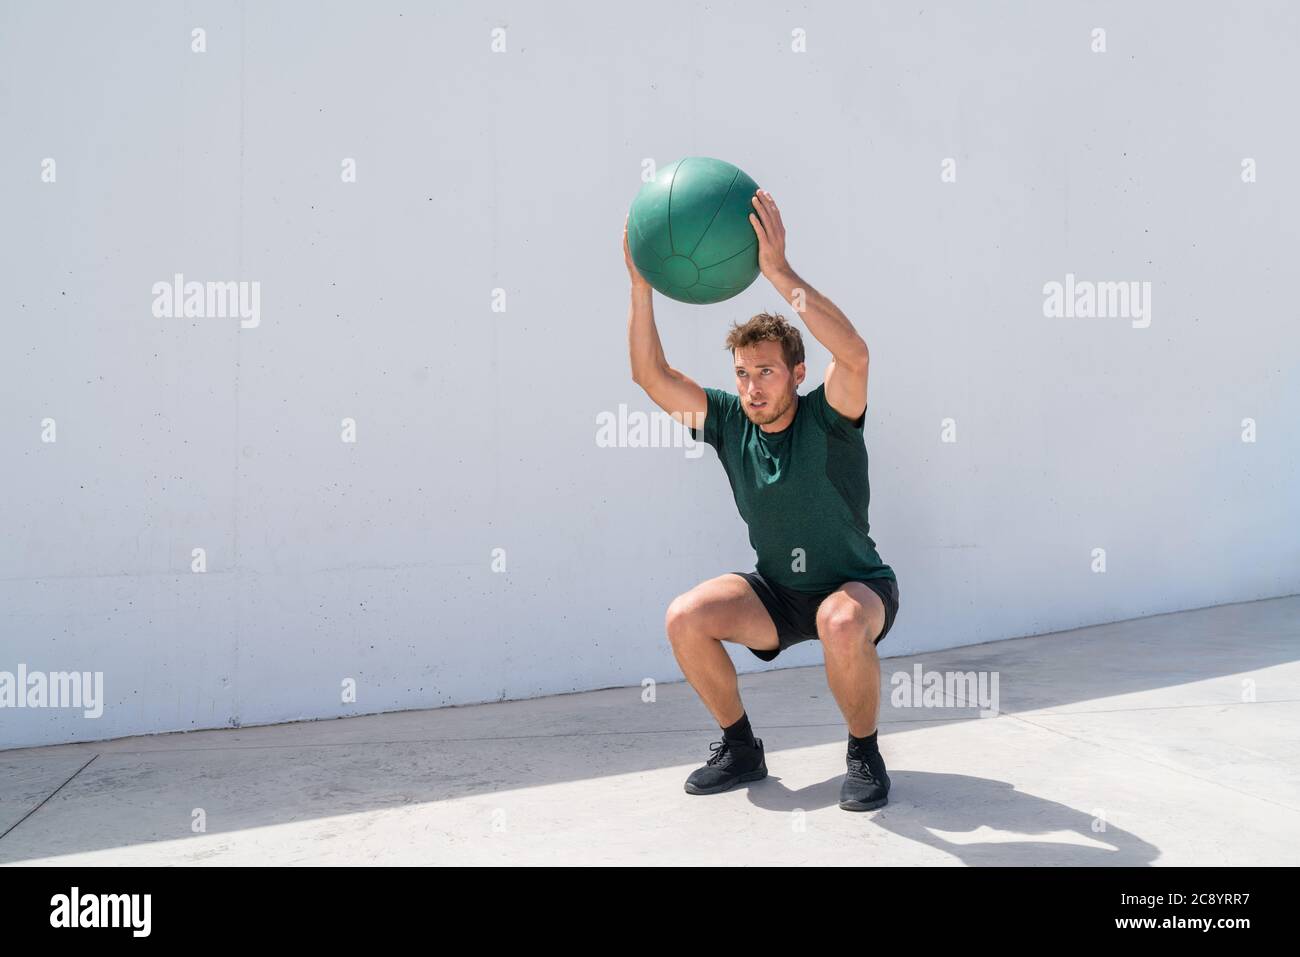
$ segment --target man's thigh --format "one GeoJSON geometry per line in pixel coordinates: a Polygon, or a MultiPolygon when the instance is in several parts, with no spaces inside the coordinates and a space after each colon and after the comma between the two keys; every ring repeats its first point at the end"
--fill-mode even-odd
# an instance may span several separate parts
{"type": "Polygon", "coordinates": [[[684,616],[690,623],[692,632],[697,630],[712,638],[734,642],[755,650],[770,651],[780,647],[777,630],[768,612],[748,582],[739,575],[728,573],[701,583],[674,600],[669,610],[669,620],[673,621],[674,615],[684,616]]]}

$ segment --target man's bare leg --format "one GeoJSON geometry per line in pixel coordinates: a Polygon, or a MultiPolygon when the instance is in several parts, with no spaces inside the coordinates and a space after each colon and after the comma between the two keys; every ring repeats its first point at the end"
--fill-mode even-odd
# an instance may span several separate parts
{"type": "Polygon", "coordinates": [[[767,776],[762,740],[753,735],[740,698],[736,670],[722,641],[734,641],[759,650],[771,650],[779,647],[777,632],[767,612],[748,582],[739,575],[729,574],[704,582],[674,600],[667,611],[666,629],[678,663],[694,689],[723,731],[723,741],[711,744],[712,757],[688,776],[684,786],[688,794],[702,795],[723,792],[739,784],[761,780],[767,776]]]}
{"type": "Polygon", "coordinates": [[[884,626],[885,610],[880,598],[873,590],[860,583],[851,581],[826,598],[818,608],[817,626],[822,645],[828,683],[844,717],[850,734],[859,738],[869,737],[876,729],[880,699],[880,663],[874,640],[884,626]]]}
{"type": "Polygon", "coordinates": [[[869,811],[887,805],[890,782],[876,739],[880,692],[880,664],[874,640],[884,626],[885,612],[881,598],[861,583],[848,583],[826,598],[818,609],[817,626],[823,649],[828,683],[847,722],[850,737],[846,755],[847,774],[841,786],[839,807],[849,811],[869,811]]]}
{"type": "Polygon", "coordinates": [[[746,580],[736,574],[728,574],[703,582],[675,599],[666,612],[666,631],[681,671],[722,729],[735,724],[744,714],[735,667],[721,641],[733,641],[758,650],[775,650],[779,643],[775,627],[765,608],[746,580]]]}

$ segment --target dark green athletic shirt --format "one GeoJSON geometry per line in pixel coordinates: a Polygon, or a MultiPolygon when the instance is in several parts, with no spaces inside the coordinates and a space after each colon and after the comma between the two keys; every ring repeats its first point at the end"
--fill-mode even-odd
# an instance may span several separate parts
{"type": "MultiPolygon", "coordinates": [[[[759,571],[767,579],[798,592],[832,591],[848,581],[878,578],[897,579],[893,570],[882,562],[869,532],[868,511],[869,498],[868,459],[863,432],[865,413],[853,422],[828,405],[821,385],[798,399],[794,422],[778,433],[765,433],[747,418],[737,395],[705,387],[708,402],[702,440],[715,448],[729,480],[740,515],[747,524],[759,571]]],[[[701,439],[699,430],[691,429],[692,438],[701,439]]]]}

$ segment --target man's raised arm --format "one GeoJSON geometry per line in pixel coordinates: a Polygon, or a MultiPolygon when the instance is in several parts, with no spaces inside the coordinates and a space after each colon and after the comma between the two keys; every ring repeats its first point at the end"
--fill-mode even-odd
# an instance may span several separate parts
{"type": "Polygon", "coordinates": [[[798,276],[790,266],[785,256],[785,228],[771,193],[759,189],[752,201],[755,211],[749,215],[759,243],[759,262],[763,274],[802,317],[810,332],[833,355],[825,376],[825,393],[828,404],[846,418],[855,420],[864,413],[867,403],[869,352],[866,342],[839,308],[798,276]]]}
{"type": "Polygon", "coordinates": [[[625,222],[623,241],[625,260],[631,279],[631,300],[629,314],[629,347],[632,377],[658,406],[679,422],[696,429],[702,429],[707,409],[707,398],[703,389],[693,380],[668,365],[654,320],[652,295],[653,289],[635,267],[629,249],[625,222]]]}

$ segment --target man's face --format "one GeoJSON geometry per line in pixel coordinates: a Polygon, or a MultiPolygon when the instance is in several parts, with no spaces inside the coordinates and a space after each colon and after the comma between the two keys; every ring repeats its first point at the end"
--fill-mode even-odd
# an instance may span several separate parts
{"type": "Polygon", "coordinates": [[[751,421],[760,426],[775,422],[792,409],[798,387],[805,375],[802,362],[792,370],[786,366],[780,342],[763,341],[753,345],[734,349],[734,356],[737,390],[744,412],[751,421]]]}

